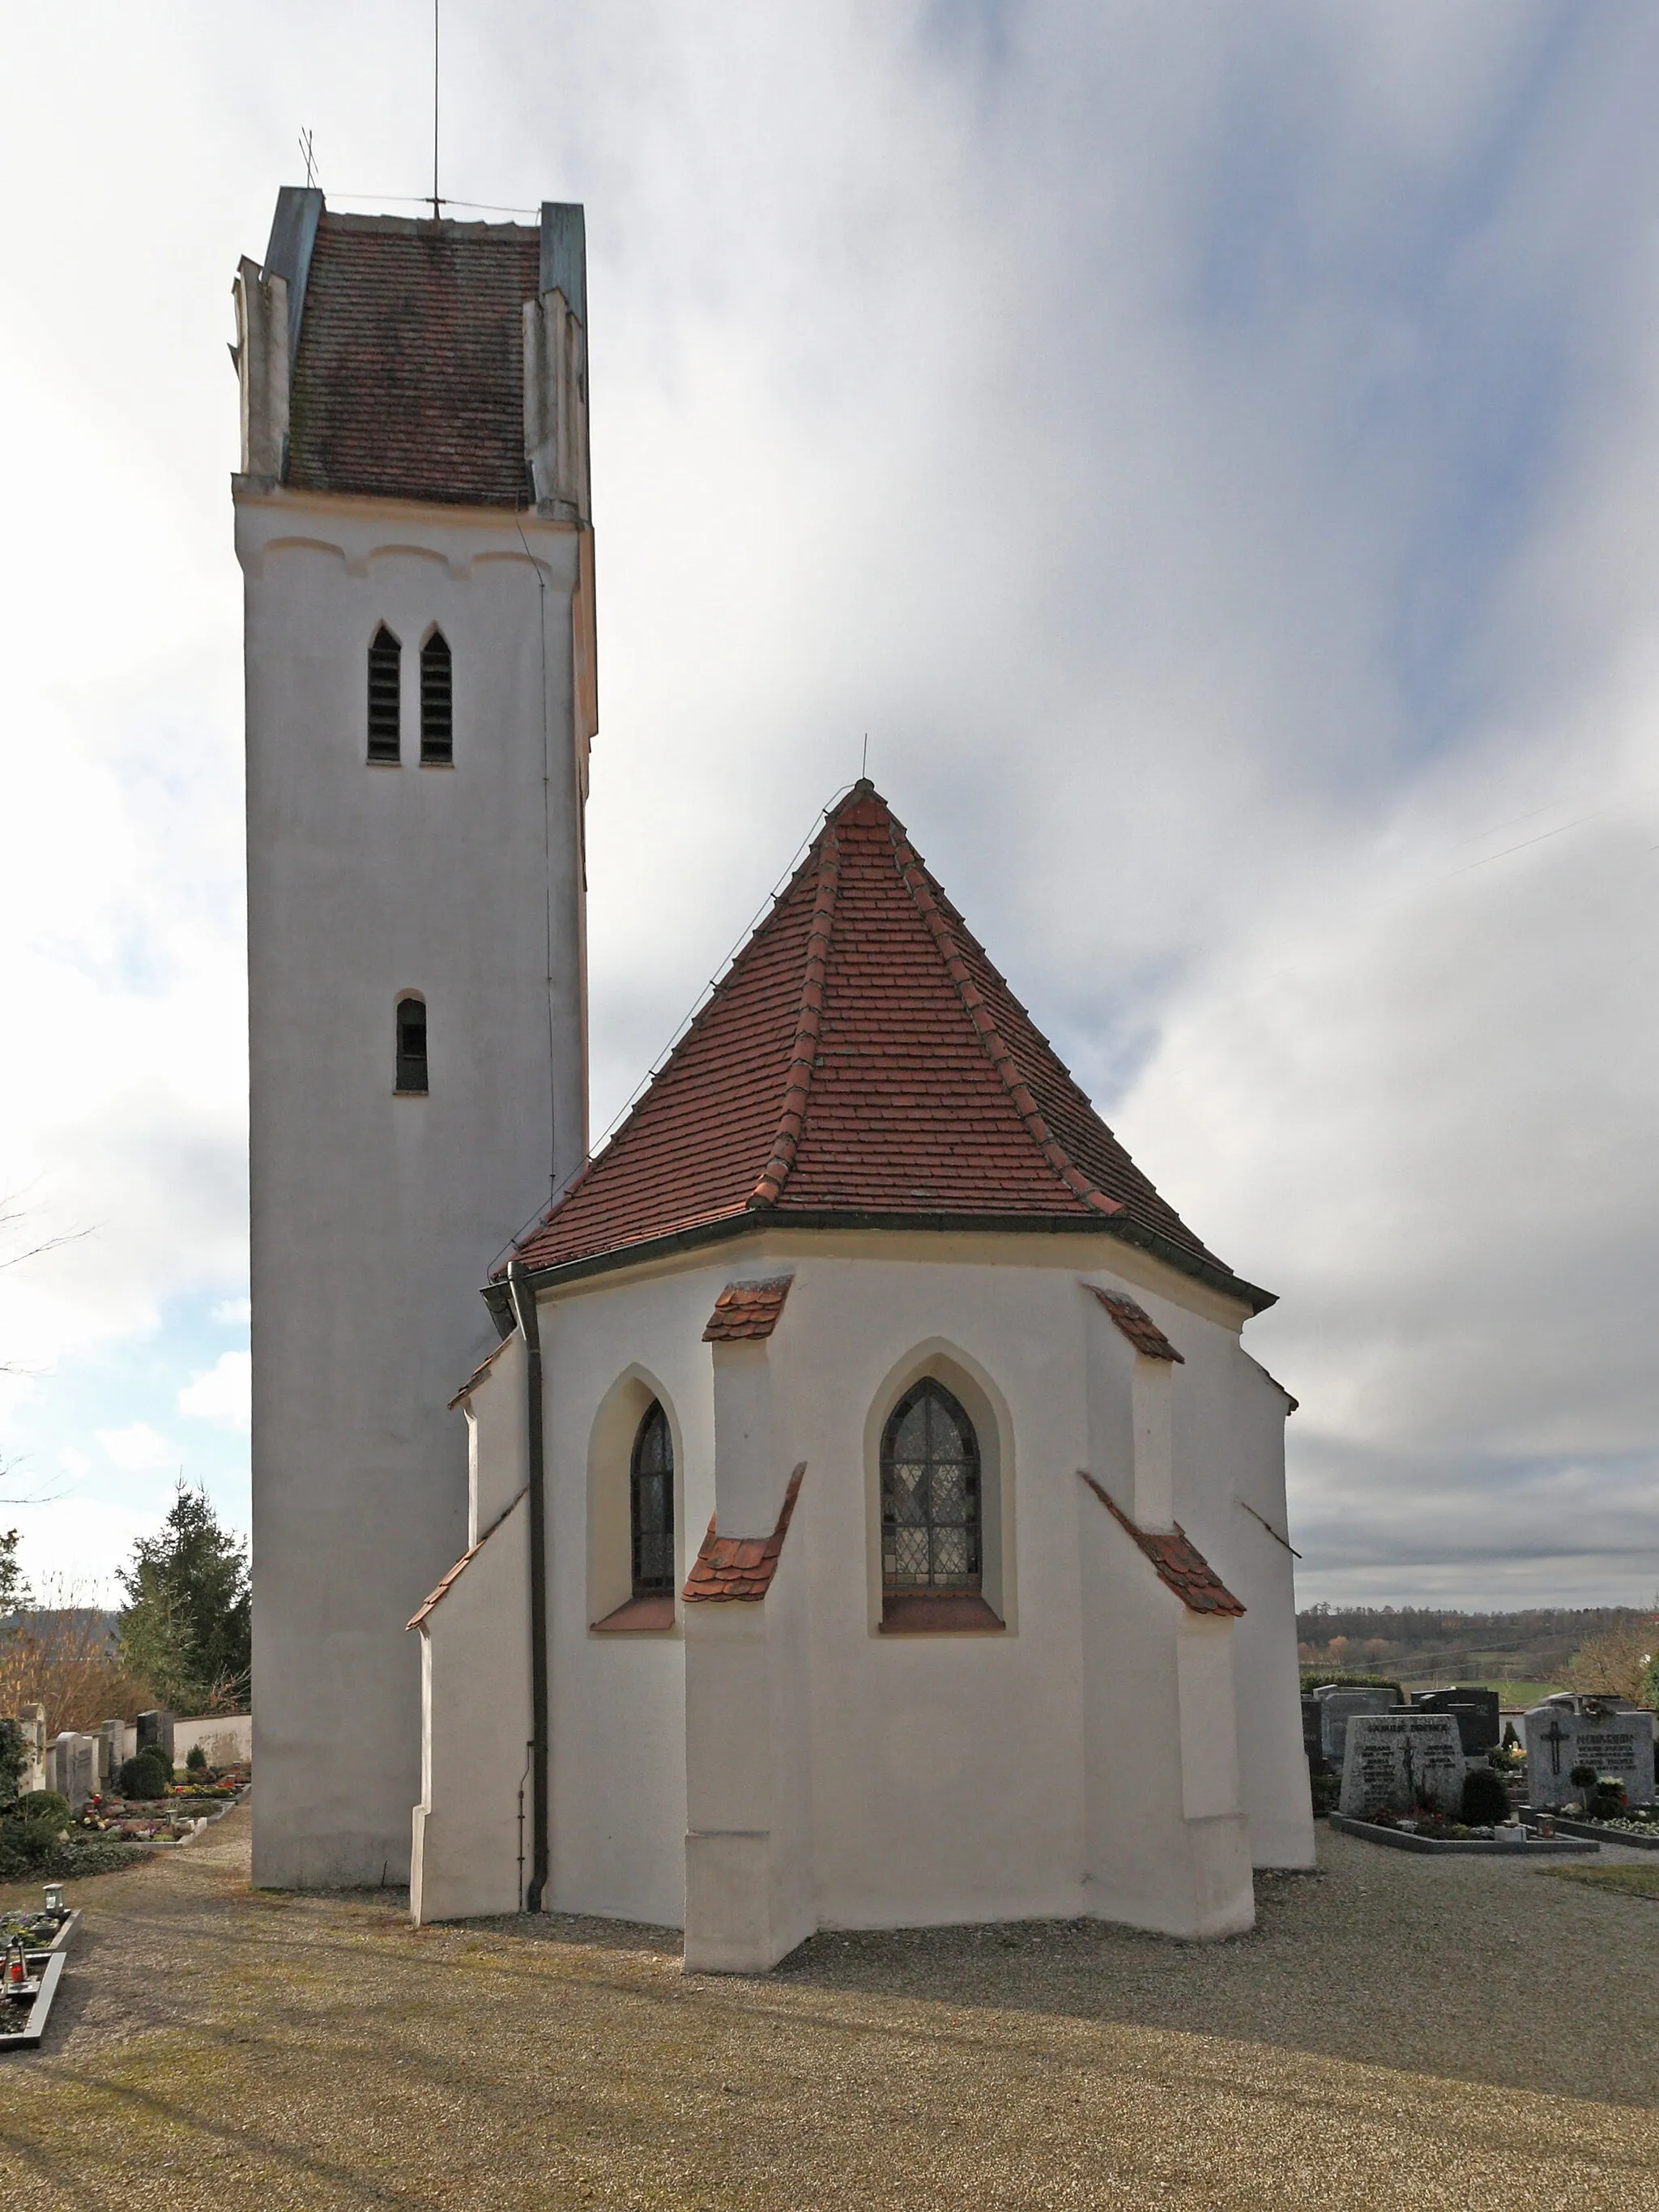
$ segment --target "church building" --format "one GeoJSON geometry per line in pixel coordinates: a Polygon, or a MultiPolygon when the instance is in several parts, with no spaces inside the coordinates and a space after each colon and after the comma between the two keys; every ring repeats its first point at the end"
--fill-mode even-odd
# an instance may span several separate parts
{"type": "Polygon", "coordinates": [[[682,1926],[688,1967],[764,1970],[815,1929],[1087,1914],[1192,1937],[1250,1926],[1253,1869],[1313,1863],[1283,1483],[1285,1394],[1242,1347],[1243,1325],[1271,1300],[1215,1257],[1129,1160],[978,943],[881,794],[862,781],[832,806],[803,862],[612,1139],[586,1157],[581,823],[595,700],[582,214],[550,204],[531,228],[331,216],[317,193],[283,192],[266,260],[238,275],[245,452],[235,507],[247,592],[255,1374],[256,1879],[268,1883],[409,1878],[417,1920],[545,1909],[682,1926]]]}

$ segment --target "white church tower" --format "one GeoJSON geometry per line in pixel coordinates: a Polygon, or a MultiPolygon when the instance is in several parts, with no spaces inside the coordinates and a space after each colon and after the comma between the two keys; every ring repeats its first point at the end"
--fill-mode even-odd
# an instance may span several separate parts
{"type": "Polygon", "coordinates": [[[263,267],[244,259],[235,280],[242,453],[234,486],[236,550],[245,576],[252,1195],[256,1882],[279,1887],[407,1879],[410,1803],[419,1796],[420,1659],[404,1626],[413,1606],[464,1547],[468,1511],[465,1435],[444,1401],[490,1334],[477,1289],[541,1193],[550,1197],[586,1158],[583,810],[596,713],[583,210],[546,204],[538,228],[330,214],[316,190],[283,190],[263,267]]]}

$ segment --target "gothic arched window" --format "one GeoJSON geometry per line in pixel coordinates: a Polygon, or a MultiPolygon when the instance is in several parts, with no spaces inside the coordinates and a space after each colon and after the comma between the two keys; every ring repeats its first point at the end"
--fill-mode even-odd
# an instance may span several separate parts
{"type": "Polygon", "coordinates": [[[661,1403],[654,1399],[642,1419],[634,1443],[630,1467],[630,1508],[633,1595],[637,1598],[672,1593],[675,1581],[673,1504],[673,1454],[668,1420],[661,1403]]]}
{"type": "Polygon", "coordinates": [[[451,651],[441,630],[434,629],[420,651],[421,704],[421,760],[423,764],[453,764],[453,676],[451,651]]]}
{"type": "Polygon", "coordinates": [[[427,1017],[426,1003],[417,995],[410,994],[398,998],[396,1009],[396,1091],[407,1094],[425,1094],[428,1091],[427,1017]]]}
{"type": "Polygon", "coordinates": [[[982,1571],[981,1454],[972,1423],[958,1401],[937,1381],[925,1376],[903,1395],[884,1427],[881,1452],[882,1571],[886,1591],[947,1590],[979,1592],[982,1571]]]}
{"type": "Polygon", "coordinates": [[[398,763],[400,759],[400,678],[401,647],[398,638],[382,623],[369,646],[368,659],[368,759],[372,763],[398,763]]]}

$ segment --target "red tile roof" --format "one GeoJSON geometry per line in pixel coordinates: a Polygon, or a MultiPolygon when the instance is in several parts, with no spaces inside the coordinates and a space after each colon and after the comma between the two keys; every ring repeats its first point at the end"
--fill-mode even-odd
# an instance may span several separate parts
{"type": "Polygon", "coordinates": [[[406,1625],[408,1631],[421,1626],[449,1591],[463,1572],[527,1494],[527,1491],[520,1491],[478,1539],[447,1572],[406,1625]]]}
{"type": "Polygon", "coordinates": [[[1127,1294],[1109,1291],[1098,1285],[1086,1285],[1120,1330],[1140,1354],[1167,1362],[1184,1364],[1184,1357],[1170,1342],[1142,1307],[1127,1294]]]}
{"type": "Polygon", "coordinates": [[[325,214],[321,215],[311,257],[291,400],[288,484],[301,489],[515,507],[527,503],[524,415],[522,304],[538,296],[541,232],[533,227],[325,214]]]}
{"type": "Polygon", "coordinates": [[[902,826],[868,782],[860,782],[830,815],[811,852],[616,1134],[517,1249],[532,1269],[561,1269],[657,1242],[795,1218],[814,1227],[874,1217],[884,1224],[1097,1227],[1146,1246],[1259,1307],[1272,1300],[1230,1275],[1133,1165],[917,856],[902,826]]]}
{"type": "Polygon", "coordinates": [[[769,1538],[720,1537],[713,1517],[682,1595],[686,1601],[758,1601],[765,1597],[776,1570],[805,1468],[804,1462],[794,1468],[775,1527],[769,1538]]]}
{"type": "Polygon", "coordinates": [[[720,1292],[703,1333],[703,1342],[769,1339],[780,1317],[793,1278],[784,1278],[768,1281],[732,1282],[720,1292]]]}
{"type": "Polygon", "coordinates": [[[1178,1525],[1170,1532],[1143,1531],[1125,1515],[1100,1484],[1081,1469],[1081,1478],[1146,1554],[1167,1587],[1193,1612],[1222,1617],[1243,1616],[1246,1607],[1227,1589],[1178,1525]]]}

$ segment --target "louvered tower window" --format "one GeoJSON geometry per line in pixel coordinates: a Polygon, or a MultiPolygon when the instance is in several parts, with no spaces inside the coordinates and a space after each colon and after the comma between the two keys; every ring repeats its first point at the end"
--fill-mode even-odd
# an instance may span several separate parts
{"type": "Polygon", "coordinates": [[[398,1000],[396,1011],[396,1091],[400,1093],[426,1094],[428,1089],[427,1030],[427,1010],[422,1000],[410,994],[398,1000]]]}
{"type": "Polygon", "coordinates": [[[453,699],[451,651],[441,632],[434,629],[421,650],[421,760],[423,764],[451,764],[453,761],[453,699]]]}
{"type": "Polygon", "coordinates": [[[925,1377],[903,1395],[885,1426],[881,1455],[883,1583],[887,1591],[946,1590],[978,1592],[981,1586],[981,1496],[980,1450],[972,1424],[958,1401],[936,1380],[925,1377]]]}
{"type": "Polygon", "coordinates": [[[368,661],[368,759],[373,763],[398,763],[400,758],[400,641],[383,623],[369,646],[368,661]]]}
{"type": "Polygon", "coordinates": [[[630,1468],[630,1510],[632,1547],[632,1587],[635,1598],[672,1593],[674,1583],[673,1463],[672,1437],[667,1418],[659,1401],[653,1401],[642,1419],[635,1441],[630,1468]]]}

